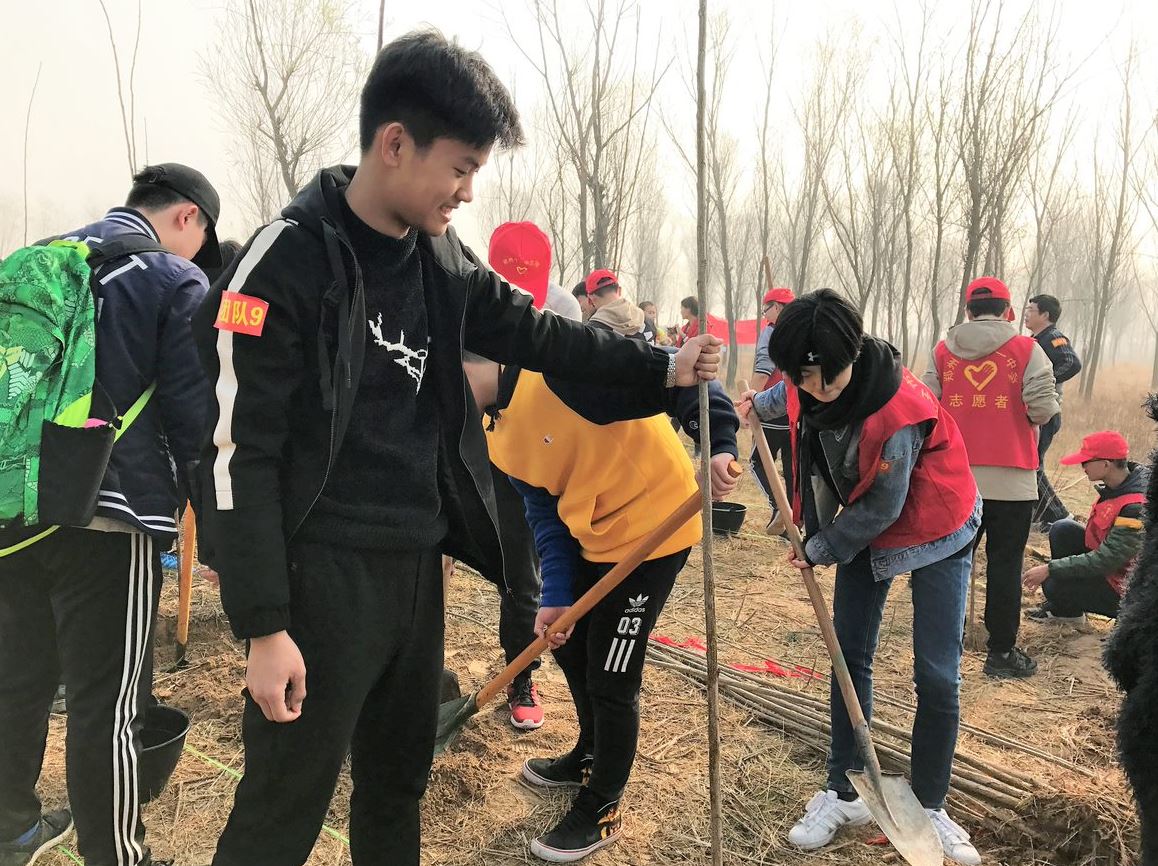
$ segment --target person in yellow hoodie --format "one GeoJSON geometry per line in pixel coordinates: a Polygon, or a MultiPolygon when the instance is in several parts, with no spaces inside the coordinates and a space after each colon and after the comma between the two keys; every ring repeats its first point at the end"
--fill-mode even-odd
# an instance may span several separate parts
{"type": "MultiPolygon", "coordinates": [[[[470,359],[465,366],[477,402],[490,417],[486,432],[491,459],[522,493],[540,557],[543,587],[536,629],[540,634],[697,489],[694,467],[665,414],[678,419],[689,435],[697,435],[699,402],[696,388],[647,391],[574,384],[534,372],[470,359]]],[[[528,782],[546,788],[578,787],[572,808],[552,830],[531,842],[531,853],[550,862],[573,862],[618,839],[621,829],[619,803],[633,766],[639,730],[639,696],[648,638],[679,573],[702,534],[698,518],[683,525],[568,633],[552,636],[555,659],[565,674],[580,721],[576,747],[560,757],[528,759],[521,773],[528,782]]],[[[736,458],[738,418],[724,388],[713,382],[710,387],[712,494],[720,499],[736,487],[727,467],[736,458]]],[[[593,320],[592,327],[613,327],[593,320]]],[[[644,339],[637,330],[627,336],[644,339]]]]}

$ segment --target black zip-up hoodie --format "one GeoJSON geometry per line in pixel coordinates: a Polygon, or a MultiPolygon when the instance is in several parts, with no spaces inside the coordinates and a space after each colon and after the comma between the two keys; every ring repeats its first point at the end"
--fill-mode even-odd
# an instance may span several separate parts
{"type": "MultiPolygon", "coordinates": [[[[340,198],[354,173],[353,166],[324,169],[282,213],[282,218],[259,230],[227,272],[214,285],[194,320],[194,332],[212,387],[208,410],[208,434],[200,469],[201,537],[205,557],[220,572],[223,603],[237,637],[257,637],[290,626],[287,546],[321,493],[348,425],[365,355],[366,313],[361,274],[341,218],[340,198]],[[214,327],[221,309],[229,311],[227,321],[242,317],[259,336],[214,327]]],[[[439,488],[449,529],[442,549],[487,574],[502,574],[502,557],[486,442],[461,365],[463,348],[490,359],[571,379],[616,383],[662,393],[670,357],[660,349],[532,309],[530,297],[513,289],[489,272],[450,229],[441,237],[421,235],[418,240],[432,351],[426,376],[439,397],[439,488]]]]}

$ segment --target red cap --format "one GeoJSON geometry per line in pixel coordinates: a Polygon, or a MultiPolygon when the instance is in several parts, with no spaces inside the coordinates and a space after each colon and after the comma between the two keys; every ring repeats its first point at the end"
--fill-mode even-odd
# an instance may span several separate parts
{"type": "Polygon", "coordinates": [[[599,290],[613,285],[620,286],[617,277],[612,271],[606,269],[597,269],[590,273],[585,280],[586,295],[590,296],[599,290]]]}
{"type": "Polygon", "coordinates": [[[976,300],[993,299],[1011,301],[1011,295],[1009,289],[1000,279],[990,276],[984,276],[973,280],[966,288],[966,303],[976,300]]]}
{"type": "Polygon", "coordinates": [[[1080,451],[1061,458],[1060,463],[1064,465],[1078,465],[1094,459],[1121,460],[1128,458],[1129,449],[1127,441],[1119,432],[1107,430],[1090,434],[1082,439],[1080,451]]]}
{"type": "Polygon", "coordinates": [[[778,303],[784,305],[791,303],[795,298],[794,294],[790,288],[772,288],[767,291],[763,297],[763,305],[767,305],[773,303],[778,303]]]}
{"type": "Polygon", "coordinates": [[[488,254],[489,264],[505,281],[531,295],[534,307],[541,310],[546,298],[552,258],[550,241],[546,234],[532,222],[507,222],[497,227],[491,237],[488,254]]]}

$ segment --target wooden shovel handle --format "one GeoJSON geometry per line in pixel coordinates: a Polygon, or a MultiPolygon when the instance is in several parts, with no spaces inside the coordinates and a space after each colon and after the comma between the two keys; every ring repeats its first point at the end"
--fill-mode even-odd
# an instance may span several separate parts
{"type": "MultiPolygon", "coordinates": [[[[701,493],[698,489],[658,526],[647,535],[619,562],[602,578],[577,600],[548,628],[546,636],[539,636],[499,674],[484,686],[475,696],[476,705],[481,708],[514,681],[516,676],[549,647],[548,636],[566,631],[601,601],[678,529],[698,514],[701,507],[701,493]]],[[[739,477],[743,469],[733,460],[728,468],[732,477],[739,477]]]]}
{"type": "MultiPolygon", "coordinates": [[[[838,642],[827,604],[810,566],[800,570],[811,601],[821,633],[831,659],[833,670],[843,697],[853,729],[868,728],[841,649],[838,642]]],[[[783,522],[789,539],[798,559],[806,560],[803,540],[793,520],[793,512],[780,476],[776,469],[763,429],[753,407],[749,415],[748,424],[777,507],[784,518],[783,522]]],[[[866,762],[876,764],[875,749],[870,748],[865,756],[866,762]]],[[[743,391],[749,390],[747,383],[741,380],[740,386],[743,391]]]]}
{"type": "Polygon", "coordinates": [[[178,591],[179,591],[176,641],[179,647],[187,645],[190,619],[191,591],[196,540],[196,520],[192,509],[187,503],[183,516],[179,555],[178,591]]]}

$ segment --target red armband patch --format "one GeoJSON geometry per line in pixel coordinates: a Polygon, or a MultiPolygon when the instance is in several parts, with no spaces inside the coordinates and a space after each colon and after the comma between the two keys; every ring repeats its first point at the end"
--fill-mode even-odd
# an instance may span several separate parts
{"type": "Polygon", "coordinates": [[[228,291],[222,293],[220,307],[213,326],[219,329],[254,336],[261,336],[270,303],[258,298],[228,291]]]}

